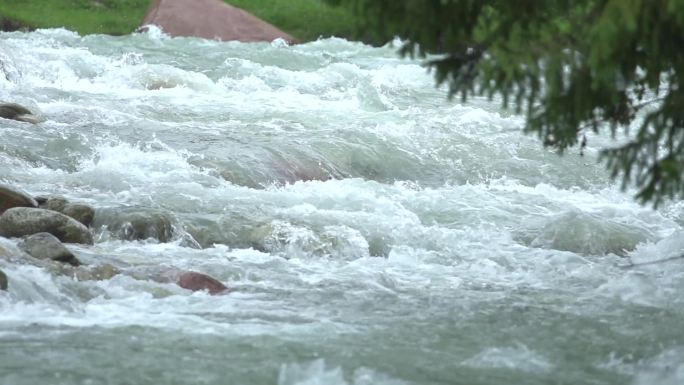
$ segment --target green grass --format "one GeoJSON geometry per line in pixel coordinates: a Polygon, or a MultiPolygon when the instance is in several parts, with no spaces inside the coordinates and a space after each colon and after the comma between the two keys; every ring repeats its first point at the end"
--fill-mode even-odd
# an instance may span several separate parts
{"type": "MultiPolygon", "coordinates": [[[[32,28],[44,28],[63,27],[83,35],[96,33],[118,35],[127,34],[135,30],[141,23],[151,3],[151,0],[0,0],[0,20],[10,20],[32,28]]],[[[353,36],[354,18],[346,9],[332,7],[319,0],[229,0],[225,2],[246,10],[265,20],[302,41],[312,40],[321,36],[325,37],[332,36],[349,37],[353,36]]]]}
{"type": "Polygon", "coordinates": [[[1,0],[0,5],[0,15],[6,19],[13,20],[32,28],[44,28],[63,27],[84,34],[100,33],[118,35],[130,33],[136,29],[144,17],[151,0],[1,0]]]}
{"type": "Polygon", "coordinates": [[[276,26],[286,32],[297,38],[305,41],[314,40],[320,37],[326,37],[335,36],[348,38],[353,36],[354,26],[354,16],[347,10],[340,7],[332,7],[320,0],[228,0],[227,3],[246,10],[276,26]]]}

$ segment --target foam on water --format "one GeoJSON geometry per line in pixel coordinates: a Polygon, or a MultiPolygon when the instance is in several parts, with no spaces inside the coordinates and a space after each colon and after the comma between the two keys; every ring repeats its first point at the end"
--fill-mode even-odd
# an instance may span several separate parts
{"type": "Polygon", "coordinates": [[[278,377],[277,385],[365,385],[375,384],[390,385],[403,385],[405,382],[391,378],[373,371],[366,368],[360,368],[354,371],[350,381],[346,380],[342,369],[338,367],[334,368],[326,368],[325,361],[321,359],[315,361],[308,365],[301,366],[297,364],[285,365],[282,366],[278,377]]]}
{"type": "MultiPolygon", "coordinates": [[[[154,27],[147,32],[124,37],[80,36],[62,29],[0,35],[0,99],[22,103],[48,119],[38,126],[6,120],[0,121],[0,180],[36,194],[58,194],[96,207],[95,246],[69,246],[85,264],[113,263],[124,273],[106,281],[82,281],[21,262],[25,256],[13,240],[0,238],[0,268],[10,277],[10,291],[0,294],[0,351],[6,343],[15,353],[0,363],[0,382],[29,383],[54,381],[30,370],[31,359],[50,362],[40,344],[64,350],[63,361],[46,369],[61,372],[61,384],[77,377],[92,380],[111,362],[86,348],[96,342],[113,344],[111,355],[121,362],[141,362],[142,383],[154,383],[156,371],[178,373],[169,383],[192,383],[201,367],[208,383],[352,384],[449,383],[584,383],[591,375],[595,383],[677,383],[682,369],[667,363],[683,359],[682,309],[684,288],[683,232],[684,204],[674,201],[657,210],[635,204],[629,192],[619,191],[596,160],[598,150],[611,138],[592,137],[584,156],[571,152],[562,157],[541,148],[538,139],[521,135],[524,120],[479,97],[466,106],[448,100],[419,62],[399,60],[391,46],[376,48],[335,38],[298,45],[225,43],[188,38],[170,38],[154,27]],[[166,218],[172,227],[169,241],[129,239],[114,227],[118,211],[136,209],[166,218]],[[236,290],[226,297],[192,293],[163,278],[183,269],[208,273],[236,290]],[[193,344],[195,356],[179,363],[167,348],[193,344]],[[27,370],[25,378],[2,374],[8,368],[27,370]],[[240,364],[226,366],[225,356],[240,364]]],[[[124,366],[114,367],[115,376],[129,378],[124,366]]]]}

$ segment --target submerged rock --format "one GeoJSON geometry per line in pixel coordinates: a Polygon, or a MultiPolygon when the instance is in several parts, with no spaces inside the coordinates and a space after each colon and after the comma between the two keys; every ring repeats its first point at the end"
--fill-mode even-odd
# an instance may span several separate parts
{"type": "Polygon", "coordinates": [[[121,273],[121,271],[116,267],[112,265],[108,264],[102,264],[104,265],[99,265],[83,268],[80,269],[81,275],[77,277],[81,280],[108,280],[121,273]]]}
{"type": "Polygon", "coordinates": [[[97,281],[108,280],[121,273],[121,271],[113,265],[107,264],[91,266],[76,266],[61,264],[53,264],[44,267],[52,273],[71,277],[78,281],[97,281]]]}
{"type": "Polygon", "coordinates": [[[70,264],[76,266],[81,264],[79,260],[54,236],[52,234],[45,232],[29,235],[25,240],[20,243],[19,247],[34,258],[41,259],[47,259],[70,264]]]}
{"type": "Polygon", "coordinates": [[[567,251],[583,255],[599,255],[612,254],[624,256],[640,243],[655,239],[649,230],[635,225],[620,223],[612,218],[573,210],[536,221],[530,221],[521,229],[515,233],[514,239],[531,247],[550,249],[562,251],[567,251]]]}
{"type": "Polygon", "coordinates": [[[74,204],[69,204],[63,209],[62,213],[78,221],[87,227],[91,225],[93,221],[95,214],[95,210],[91,207],[87,205],[83,204],[73,203],[74,204]]]}
{"type": "Polygon", "coordinates": [[[11,208],[18,207],[31,207],[33,208],[38,207],[37,201],[29,195],[23,192],[8,185],[0,183],[0,214],[7,210],[11,208]]]}
{"type": "Polygon", "coordinates": [[[14,103],[0,103],[0,118],[2,118],[26,122],[36,124],[45,120],[35,115],[28,109],[18,104],[14,103]]]}
{"type": "Polygon", "coordinates": [[[340,260],[352,260],[373,255],[371,252],[369,243],[361,232],[346,226],[326,226],[322,228],[311,228],[307,226],[276,220],[253,229],[245,238],[249,241],[252,248],[264,252],[277,254],[287,258],[298,257],[305,258],[310,256],[328,258],[340,260]]]}
{"type": "Polygon", "coordinates": [[[229,289],[221,282],[207,275],[196,272],[189,271],[181,274],[176,283],[181,287],[188,290],[195,291],[206,290],[212,295],[228,293],[229,289]]]}
{"type": "Polygon", "coordinates": [[[78,203],[71,203],[66,199],[62,197],[37,197],[36,199],[39,203],[39,207],[46,209],[59,212],[68,216],[78,221],[87,227],[88,227],[92,224],[95,214],[95,210],[91,207],[87,205],[78,203]]]}
{"type": "Polygon", "coordinates": [[[68,203],[68,200],[62,197],[36,197],[36,199],[39,203],[40,208],[61,212],[68,203]]]}
{"type": "Polygon", "coordinates": [[[98,214],[95,219],[94,224],[95,227],[105,226],[113,235],[122,240],[144,240],[152,238],[162,242],[167,242],[171,240],[174,234],[174,230],[171,218],[165,213],[159,210],[140,207],[128,207],[126,208],[119,208],[98,210],[98,214]]]}
{"type": "Polygon", "coordinates": [[[53,235],[63,242],[70,243],[93,244],[92,236],[87,228],[81,223],[63,214],[53,211],[34,208],[15,207],[6,211],[0,216],[0,235],[7,237],[20,237],[45,232],[49,233],[53,235]]]}
{"type": "Polygon", "coordinates": [[[0,271],[0,290],[7,290],[8,288],[8,279],[5,273],[1,270],[0,271]]]}

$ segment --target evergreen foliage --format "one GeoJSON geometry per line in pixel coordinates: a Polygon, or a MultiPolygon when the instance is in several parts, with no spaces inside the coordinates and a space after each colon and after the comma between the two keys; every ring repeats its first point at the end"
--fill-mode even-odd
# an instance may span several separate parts
{"type": "Polygon", "coordinates": [[[633,182],[639,189],[637,199],[658,205],[665,198],[684,197],[684,0],[333,0],[329,2],[351,6],[359,18],[363,35],[373,32],[375,41],[386,41],[396,36],[407,39],[400,50],[402,55],[427,57],[427,64],[434,72],[438,84],[448,84],[449,96],[458,95],[464,100],[473,95],[502,96],[504,106],[511,104],[528,118],[525,131],[537,134],[544,144],[562,152],[575,145],[585,148],[588,131],[609,130],[617,140],[614,147],[601,150],[601,155],[613,177],[621,177],[624,187],[633,182]]]}

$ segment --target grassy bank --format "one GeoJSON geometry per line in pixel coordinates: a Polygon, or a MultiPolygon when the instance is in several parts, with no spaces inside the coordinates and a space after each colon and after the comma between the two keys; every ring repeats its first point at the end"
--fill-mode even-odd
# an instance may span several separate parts
{"type": "Polygon", "coordinates": [[[354,19],[351,13],[345,9],[333,7],[326,4],[321,0],[228,0],[227,3],[244,9],[265,20],[297,38],[306,41],[329,36],[348,37],[353,36],[354,19]]]}
{"type": "Polygon", "coordinates": [[[1,0],[0,5],[0,15],[6,19],[13,20],[31,28],[42,28],[63,27],[81,34],[103,33],[119,35],[129,33],[135,30],[143,19],[151,0],[17,0],[1,0]]]}
{"type": "MultiPolygon", "coordinates": [[[[3,25],[24,26],[30,28],[40,28],[63,27],[81,34],[91,34],[96,33],[118,35],[127,34],[135,30],[141,23],[152,1],[151,0],[3,0],[0,3],[0,20],[7,20],[3,25]]],[[[352,35],[353,25],[353,16],[344,9],[331,7],[320,0],[228,0],[227,3],[240,7],[271,23],[303,41],[316,39],[320,36],[335,36],[348,37],[352,35]]]]}

